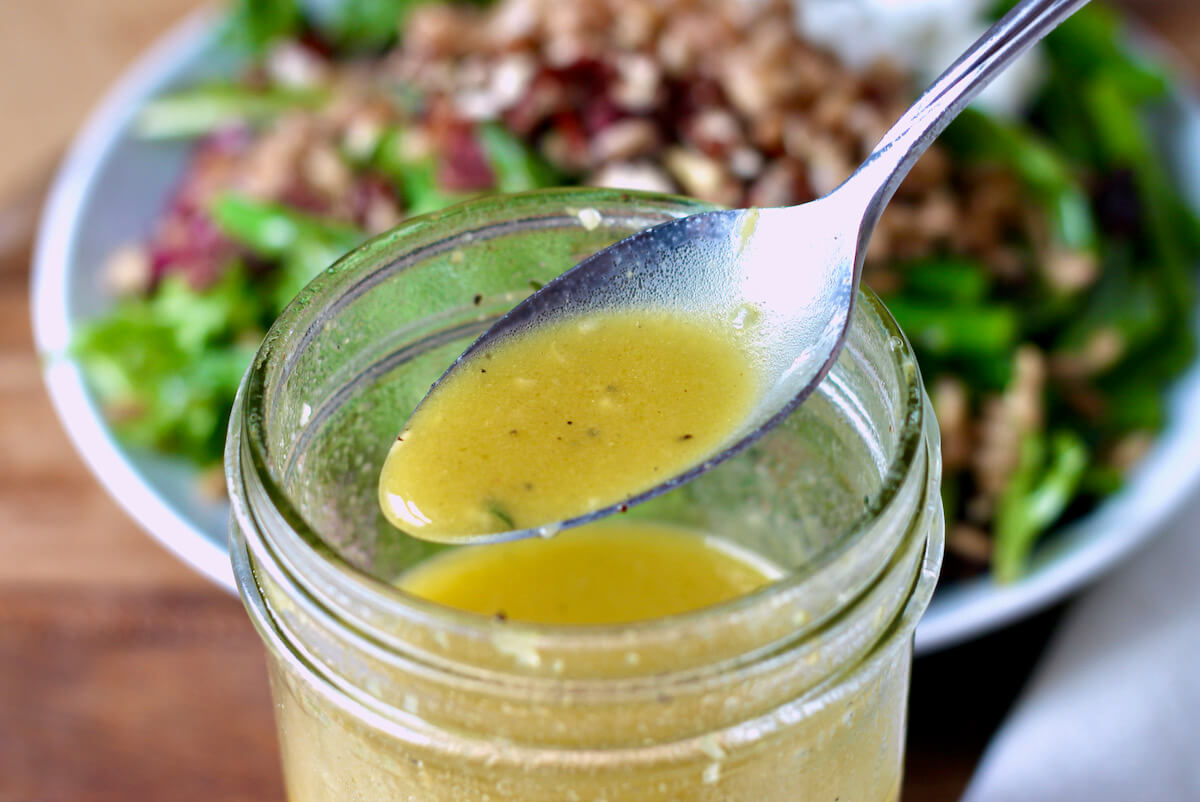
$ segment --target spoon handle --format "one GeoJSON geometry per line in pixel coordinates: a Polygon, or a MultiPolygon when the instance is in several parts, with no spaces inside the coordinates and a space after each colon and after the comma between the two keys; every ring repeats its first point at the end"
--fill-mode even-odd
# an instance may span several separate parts
{"type": "Polygon", "coordinates": [[[933,141],[982,89],[1011,63],[1089,0],[1022,0],[983,34],[965,53],[940,75],[886,133],[859,169],[843,185],[865,204],[861,237],[864,242],[870,235],[883,209],[913,165],[933,141]]]}

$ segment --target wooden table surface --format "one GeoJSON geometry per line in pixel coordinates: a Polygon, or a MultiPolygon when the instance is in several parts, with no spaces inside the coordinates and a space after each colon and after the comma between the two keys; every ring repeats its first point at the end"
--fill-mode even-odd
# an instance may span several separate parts
{"type": "MultiPolygon", "coordinates": [[[[125,516],[86,470],[56,421],[41,382],[29,326],[29,249],[50,164],[30,167],[38,149],[0,150],[0,493],[0,802],[282,800],[283,795],[261,647],[238,601],[177,562],[125,516]]],[[[1054,610],[1012,630],[916,663],[905,799],[923,802],[957,799],[987,741],[1052,630],[1056,614],[1054,610]]],[[[54,0],[14,4],[0,2],[0,68],[11,55],[6,43],[41,35],[47,47],[61,46],[62,28],[36,22],[88,4],[54,0]]],[[[1200,4],[1193,0],[1158,0],[1129,4],[1200,68],[1200,4]]],[[[132,51],[196,0],[113,0],[96,8],[124,8],[126,17],[97,15],[90,21],[127,22],[132,33],[113,46],[132,51]],[[152,8],[148,18],[128,10],[152,8]]],[[[57,151],[66,143],[62,120],[73,121],[81,107],[48,115],[42,137],[57,151]]],[[[3,68],[1,82],[28,82],[16,94],[37,98],[36,79],[3,68]]],[[[86,15],[67,28],[79,37],[96,35],[86,15]]],[[[92,60],[110,70],[115,56],[104,50],[92,60]]]]}

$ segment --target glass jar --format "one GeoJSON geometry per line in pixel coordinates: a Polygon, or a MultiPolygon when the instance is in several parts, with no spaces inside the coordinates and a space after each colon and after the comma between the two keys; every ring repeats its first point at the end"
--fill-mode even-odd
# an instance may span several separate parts
{"type": "Polygon", "coordinates": [[[627,513],[719,535],[773,568],[779,578],[754,594],[690,613],[622,626],[572,627],[523,624],[452,610],[400,592],[393,580],[440,548],[391,531],[377,509],[375,482],[392,439],[431,383],[474,336],[531,290],[602,246],[657,222],[709,208],[685,199],[581,188],[484,199],[406,223],[350,254],[308,286],[271,329],[242,387],[230,424],[226,468],[232,503],[231,551],[242,599],[266,644],[288,794],[292,802],[418,800],[423,802],[709,800],[895,800],[899,794],[913,630],[930,597],[940,565],[943,535],[937,431],[909,346],[878,299],[864,292],[845,351],[817,393],[755,446],[697,480],[627,513]]]}

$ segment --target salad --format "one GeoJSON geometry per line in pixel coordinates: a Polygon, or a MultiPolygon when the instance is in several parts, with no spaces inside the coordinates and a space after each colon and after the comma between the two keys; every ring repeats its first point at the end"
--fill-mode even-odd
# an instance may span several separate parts
{"type": "MultiPolygon", "coordinates": [[[[920,87],[909,70],[886,58],[847,60],[797,32],[792,5],[781,0],[505,0],[457,5],[409,0],[351,0],[333,4],[277,0],[237,0],[225,35],[250,55],[243,73],[225,83],[195,86],[155,100],[139,115],[139,136],[193,141],[189,166],[145,238],[114,252],[103,270],[116,300],[108,313],[84,326],[72,349],[118,435],[128,444],[178,456],[215,473],[237,384],[271,321],[302,286],[343,252],[400,221],[477,195],[577,183],[687,194],[733,207],[799,204],[831,190],[859,163],[920,87]]],[[[914,343],[942,431],[949,576],[990,571],[1001,582],[1020,577],[1037,538],[1116,491],[1164,422],[1164,388],[1196,357],[1192,323],[1200,225],[1170,180],[1145,115],[1172,89],[1168,72],[1126,47],[1117,15],[1093,3],[1049,36],[1042,47],[1042,73],[1019,114],[968,109],[916,166],[885,213],[869,246],[865,280],[883,299],[914,343]]]]}

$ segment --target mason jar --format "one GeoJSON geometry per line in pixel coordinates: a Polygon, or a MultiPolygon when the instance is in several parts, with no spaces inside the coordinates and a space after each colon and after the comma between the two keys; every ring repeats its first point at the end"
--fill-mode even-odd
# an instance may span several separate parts
{"type": "Polygon", "coordinates": [[[710,207],[677,197],[577,188],[484,199],[403,224],[349,254],[308,286],[271,329],[241,387],[230,425],[225,467],[232,501],[231,552],[242,599],[266,646],[287,790],[292,802],[664,801],[791,802],[798,800],[893,800],[899,798],[913,632],[935,586],[943,544],[938,433],[909,345],[878,299],[864,290],[844,352],[815,394],[753,447],[696,480],[626,514],[718,536],[769,568],[774,581],[743,597],[684,614],[612,626],[549,626],[502,620],[451,609],[402,592],[396,580],[444,548],[410,538],[389,527],[379,511],[376,490],[381,465],[398,430],[435,379],[480,331],[538,286],[603,246],[653,224],[710,207]]]}

